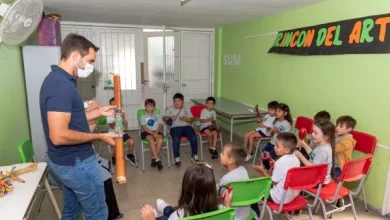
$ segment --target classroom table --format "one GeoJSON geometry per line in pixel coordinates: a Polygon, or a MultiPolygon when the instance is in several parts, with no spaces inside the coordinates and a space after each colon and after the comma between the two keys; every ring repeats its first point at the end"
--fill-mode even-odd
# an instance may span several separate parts
{"type": "MultiPolygon", "coordinates": [[[[237,122],[244,123],[249,122],[253,122],[256,117],[256,115],[254,111],[254,108],[244,104],[238,102],[223,98],[215,98],[216,102],[214,108],[215,112],[216,110],[217,115],[227,119],[230,120],[230,141],[234,140],[233,139],[233,125],[237,122]]],[[[206,103],[206,99],[191,99],[192,102],[199,105],[203,105],[206,103]]],[[[264,116],[267,112],[259,109],[260,115],[264,116]]]]}
{"type": "MultiPolygon", "coordinates": [[[[43,162],[40,162],[37,169],[31,172],[18,176],[25,181],[25,183],[15,182],[17,181],[12,182],[14,188],[11,192],[0,199],[0,219],[15,220],[23,220],[28,219],[32,208],[37,199],[43,184],[44,184],[48,193],[53,206],[56,212],[58,219],[61,219],[61,213],[59,209],[56,201],[47,179],[48,169],[47,163],[43,162]]],[[[14,166],[16,167],[15,170],[29,166],[32,163],[25,163],[21,164],[17,164],[8,166],[4,166],[0,167],[0,170],[4,172],[7,171],[11,171],[14,166]]]]}

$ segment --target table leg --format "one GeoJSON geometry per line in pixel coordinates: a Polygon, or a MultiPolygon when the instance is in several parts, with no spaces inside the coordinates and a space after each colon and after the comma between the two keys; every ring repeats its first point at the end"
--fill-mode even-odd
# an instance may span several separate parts
{"type": "Polygon", "coordinates": [[[233,129],[234,119],[232,116],[231,120],[230,131],[230,142],[234,141],[233,140],[233,129]]]}
{"type": "Polygon", "coordinates": [[[54,196],[50,185],[47,179],[47,177],[45,177],[45,186],[49,195],[51,201],[57,215],[58,219],[61,219],[61,213],[57,203],[54,196]]]}

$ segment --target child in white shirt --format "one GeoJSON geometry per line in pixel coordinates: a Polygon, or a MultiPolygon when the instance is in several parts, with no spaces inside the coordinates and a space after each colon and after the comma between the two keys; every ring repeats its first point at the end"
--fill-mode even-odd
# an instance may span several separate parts
{"type": "Polygon", "coordinates": [[[215,104],[215,100],[213,97],[209,97],[206,101],[206,108],[201,111],[200,121],[201,123],[200,128],[200,132],[206,134],[208,138],[209,150],[212,156],[212,160],[218,158],[218,153],[216,149],[216,147],[218,140],[218,132],[216,126],[216,114],[215,110],[213,110],[215,104]]]}
{"type": "MultiPolygon", "coordinates": [[[[286,133],[282,133],[277,136],[276,139],[275,151],[276,155],[280,157],[275,163],[274,169],[272,175],[273,186],[270,191],[270,195],[268,199],[273,202],[279,204],[283,202],[283,204],[287,204],[294,200],[299,193],[299,191],[295,190],[288,190],[284,201],[282,201],[282,197],[284,190],[284,186],[287,173],[289,169],[300,166],[300,162],[298,158],[294,154],[297,144],[297,139],[293,133],[288,132],[286,133]]],[[[261,163],[261,166],[252,165],[253,168],[267,177],[271,176],[261,163]]]]}
{"type": "Polygon", "coordinates": [[[258,118],[257,117],[258,128],[255,129],[247,132],[244,135],[244,147],[248,150],[248,154],[245,160],[246,161],[250,161],[253,157],[253,147],[254,138],[263,137],[270,137],[272,133],[270,133],[274,123],[276,115],[276,107],[278,106],[278,102],[276,101],[271,101],[268,105],[268,114],[267,114],[262,118],[264,119],[258,118]]]}

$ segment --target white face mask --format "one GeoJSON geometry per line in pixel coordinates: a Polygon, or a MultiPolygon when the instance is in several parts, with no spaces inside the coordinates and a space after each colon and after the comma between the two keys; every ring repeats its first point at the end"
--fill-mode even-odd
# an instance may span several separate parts
{"type": "Polygon", "coordinates": [[[76,66],[78,70],[78,78],[87,78],[94,70],[94,66],[88,63],[86,63],[84,69],[80,69],[77,64],[77,63],[76,61],[76,66]]]}

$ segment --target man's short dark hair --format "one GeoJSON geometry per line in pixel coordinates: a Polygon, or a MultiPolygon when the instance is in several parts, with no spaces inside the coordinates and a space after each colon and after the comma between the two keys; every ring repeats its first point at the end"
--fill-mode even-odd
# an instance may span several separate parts
{"type": "Polygon", "coordinates": [[[214,105],[216,102],[214,97],[209,97],[206,99],[206,103],[209,101],[213,101],[214,105]]]}
{"type": "Polygon", "coordinates": [[[277,107],[279,103],[276,101],[272,101],[268,103],[268,108],[272,109],[276,109],[276,107],[277,107]]]}
{"type": "Polygon", "coordinates": [[[238,166],[242,165],[245,160],[247,156],[247,151],[245,147],[241,144],[239,143],[235,143],[229,142],[224,145],[224,146],[229,148],[228,156],[233,159],[234,162],[236,166],[238,166]]]}
{"type": "Polygon", "coordinates": [[[314,116],[314,121],[325,120],[330,120],[331,116],[330,115],[327,111],[324,110],[319,112],[314,116]]]}
{"type": "Polygon", "coordinates": [[[297,139],[295,135],[293,133],[289,132],[284,132],[286,133],[282,133],[278,134],[276,139],[282,142],[284,147],[289,149],[290,151],[290,153],[294,153],[295,148],[296,150],[297,143],[297,139]]]}
{"type": "Polygon", "coordinates": [[[353,117],[346,115],[347,116],[342,116],[337,119],[336,124],[336,125],[340,124],[342,125],[346,125],[347,128],[351,128],[354,129],[356,125],[357,122],[356,121],[353,117]]]}
{"type": "Polygon", "coordinates": [[[145,106],[149,104],[153,104],[151,105],[156,106],[156,104],[155,100],[151,99],[146,99],[145,102],[145,106]]]}
{"type": "Polygon", "coordinates": [[[173,99],[179,99],[183,101],[184,101],[184,96],[180,93],[176,93],[173,97],[173,99]]]}
{"type": "Polygon", "coordinates": [[[83,36],[76,34],[72,33],[68,35],[67,35],[65,39],[63,41],[61,47],[61,59],[65,60],[69,58],[70,54],[75,51],[78,51],[81,55],[83,57],[89,54],[89,49],[91,48],[95,50],[97,52],[99,51],[99,47],[96,46],[91,42],[83,36]]]}

